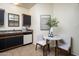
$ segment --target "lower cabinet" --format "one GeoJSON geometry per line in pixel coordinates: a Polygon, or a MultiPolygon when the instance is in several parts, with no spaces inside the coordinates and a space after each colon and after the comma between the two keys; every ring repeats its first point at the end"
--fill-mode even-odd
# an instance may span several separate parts
{"type": "Polygon", "coordinates": [[[0,50],[7,48],[6,47],[6,43],[5,39],[1,39],[0,42],[0,50]]]}
{"type": "Polygon", "coordinates": [[[23,43],[23,36],[19,36],[19,37],[7,38],[6,43],[6,48],[12,47],[13,46],[22,45],[23,43]]]}
{"type": "Polygon", "coordinates": [[[0,50],[2,50],[12,47],[20,45],[24,44],[23,43],[23,36],[17,36],[19,37],[14,37],[2,39],[0,39],[0,50]]]}
{"type": "Polygon", "coordinates": [[[17,35],[8,37],[6,35],[6,38],[3,37],[2,40],[0,37],[0,51],[4,51],[15,47],[25,45],[29,43],[32,43],[33,42],[33,38],[32,40],[33,36],[32,32],[27,32],[29,33],[24,33],[24,35],[18,36],[20,35],[16,36],[17,35]]]}

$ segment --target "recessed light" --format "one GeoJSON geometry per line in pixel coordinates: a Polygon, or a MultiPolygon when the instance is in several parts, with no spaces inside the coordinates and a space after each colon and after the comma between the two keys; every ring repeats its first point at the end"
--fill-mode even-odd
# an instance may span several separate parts
{"type": "Polygon", "coordinates": [[[13,4],[17,5],[20,4],[16,2],[13,4]]]}

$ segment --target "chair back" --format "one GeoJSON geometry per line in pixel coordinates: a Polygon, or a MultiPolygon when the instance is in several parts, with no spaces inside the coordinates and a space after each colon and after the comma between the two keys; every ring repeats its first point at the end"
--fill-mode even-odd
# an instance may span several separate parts
{"type": "Polygon", "coordinates": [[[65,44],[69,47],[71,47],[71,42],[72,44],[71,40],[72,40],[70,35],[65,34],[61,34],[59,35],[62,39],[64,44],[65,44]]]}
{"type": "Polygon", "coordinates": [[[37,41],[41,41],[44,40],[43,34],[41,33],[37,35],[37,41]]]}

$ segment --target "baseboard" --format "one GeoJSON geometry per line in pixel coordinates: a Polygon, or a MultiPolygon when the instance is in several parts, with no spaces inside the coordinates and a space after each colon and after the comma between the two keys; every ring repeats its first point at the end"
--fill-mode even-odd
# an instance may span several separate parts
{"type": "Polygon", "coordinates": [[[71,56],[75,56],[77,55],[71,54],[71,56]]]}
{"type": "Polygon", "coordinates": [[[79,56],[79,54],[75,52],[72,52],[72,55],[75,56],[79,56]]]}

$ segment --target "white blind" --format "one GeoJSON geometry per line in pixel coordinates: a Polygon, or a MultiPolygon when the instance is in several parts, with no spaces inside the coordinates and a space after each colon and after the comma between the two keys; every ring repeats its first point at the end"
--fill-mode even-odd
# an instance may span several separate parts
{"type": "Polygon", "coordinates": [[[50,15],[41,15],[40,18],[40,29],[43,30],[49,30],[49,28],[47,24],[46,24],[51,17],[50,15]]]}

